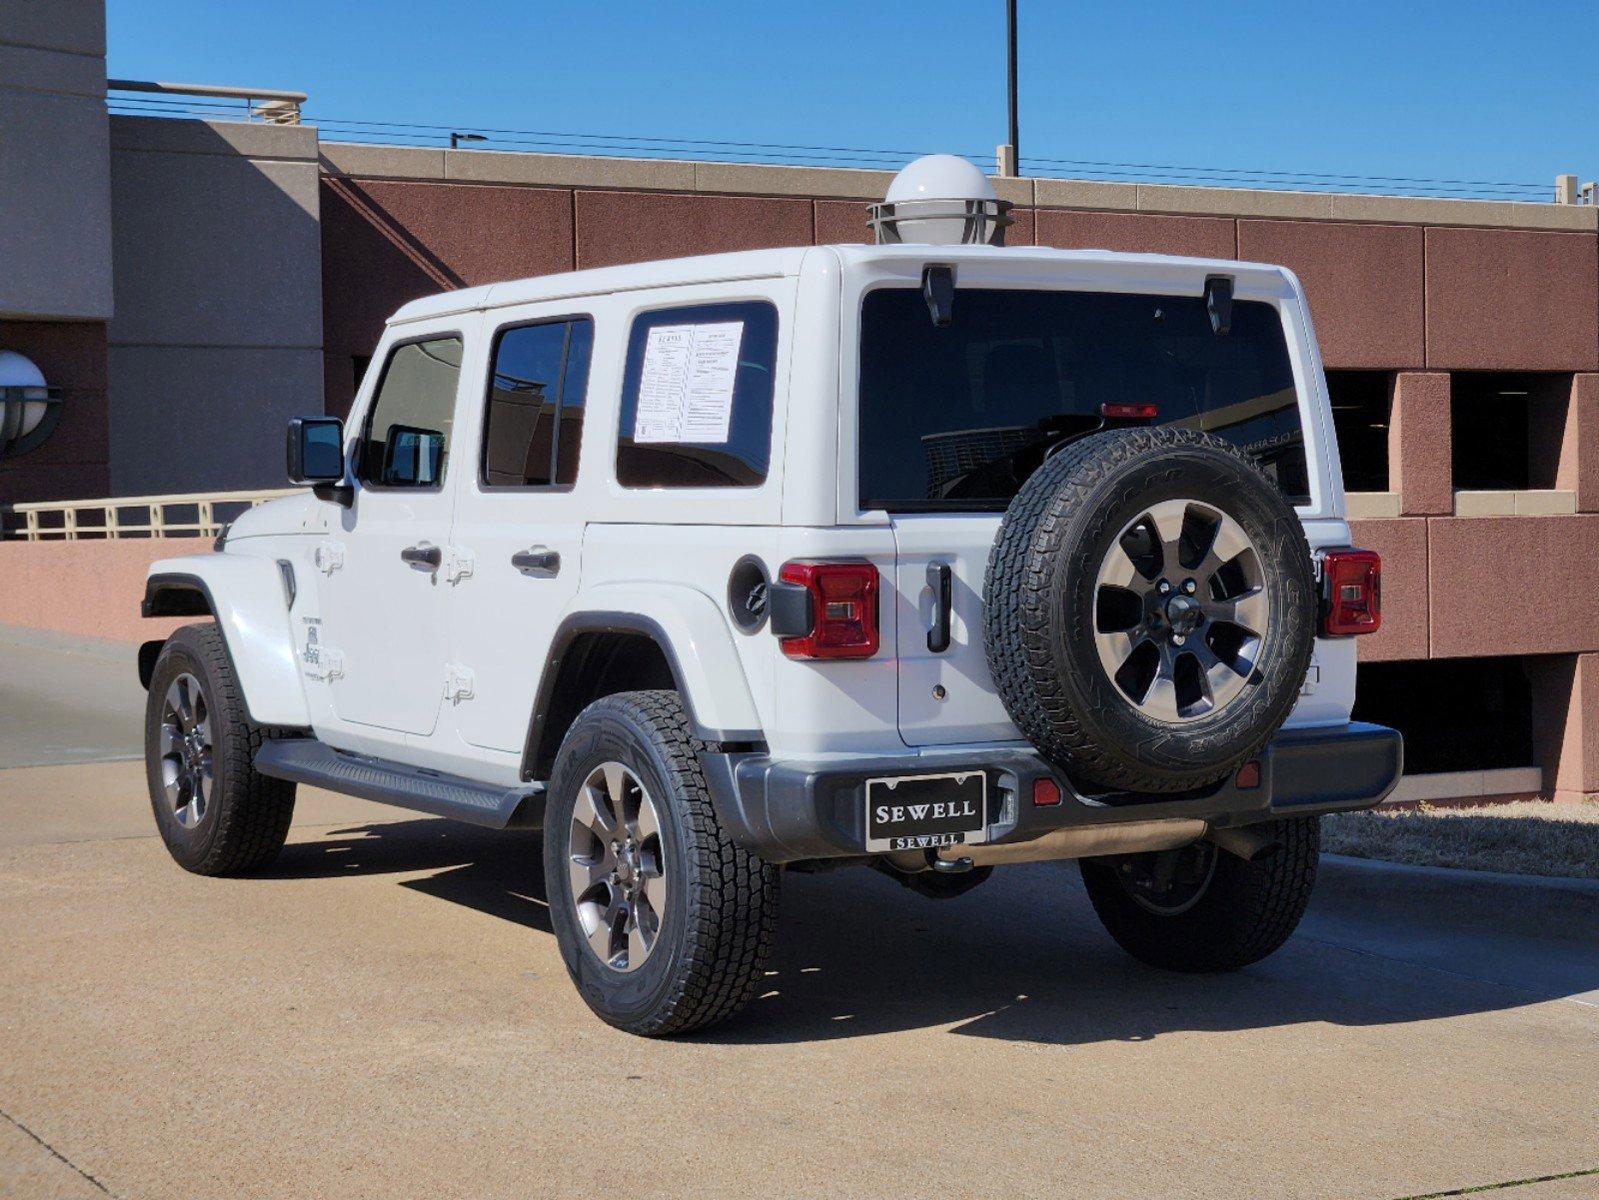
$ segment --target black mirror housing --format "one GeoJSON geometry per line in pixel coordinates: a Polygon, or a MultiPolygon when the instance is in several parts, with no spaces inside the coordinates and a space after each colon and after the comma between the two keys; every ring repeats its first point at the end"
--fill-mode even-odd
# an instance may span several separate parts
{"type": "Polygon", "coordinates": [[[345,474],[342,421],[336,418],[324,417],[291,418],[288,427],[286,449],[288,478],[295,484],[334,482],[342,481],[345,474]]]}

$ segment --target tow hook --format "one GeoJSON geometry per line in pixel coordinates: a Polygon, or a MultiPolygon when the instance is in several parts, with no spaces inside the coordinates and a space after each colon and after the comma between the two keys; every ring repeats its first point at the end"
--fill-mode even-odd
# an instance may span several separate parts
{"type": "Polygon", "coordinates": [[[936,850],[926,850],[927,869],[942,874],[963,874],[972,870],[974,866],[973,860],[967,856],[952,860],[945,860],[938,857],[936,850]]]}

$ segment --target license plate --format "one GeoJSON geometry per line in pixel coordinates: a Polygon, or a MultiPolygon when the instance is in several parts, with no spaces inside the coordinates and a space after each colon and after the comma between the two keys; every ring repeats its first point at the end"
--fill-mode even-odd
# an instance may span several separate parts
{"type": "Polygon", "coordinates": [[[928,849],[986,841],[986,775],[980,771],[958,773],[869,779],[866,786],[867,850],[875,852],[928,849]]]}

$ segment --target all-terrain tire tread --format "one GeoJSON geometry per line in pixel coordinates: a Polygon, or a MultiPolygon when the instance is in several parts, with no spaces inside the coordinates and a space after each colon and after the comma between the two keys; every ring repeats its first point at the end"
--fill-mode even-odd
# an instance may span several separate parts
{"type": "Polygon", "coordinates": [[[1085,889],[1108,932],[1132,956],[1157,967],[1184,972],[1220,972],[1240,969],[1273,954],[1290,937],[1306,910],[1316,877],[1320,844],[1320,818],[1302,817],[1273,822],[1269,830],[1278,843],[1274,852],[1248,862],[1219,850],[1216,875],[1204,897],[1189,911],[1171,916],[1157,915],[1137,904],[1120,884],[1112,861],[1081,860],[1085,889]]]}
{"type": "Polygon", "coordinates": [[[181,626],[167,643],[181,648],[207,664],[213,726],[213,753],[223,757],[215,776],[224,784],[216,798],[219,824],[206,857],[190,869],[201,875],[218,876],[243,874],[262,869],[276,857],[286,839],[292,820],[296,791],[294,783],[269,777],[254,770],[254,758],[265,741],[279,734],[277,730],[252,722],[221,632],[213,622],[181,626]]]}
{"type": "Polygon", "coordinates": [[[743,1009],[756,995],[772,950],[778,909],[779,875],[777,868],[733,842],[718,821],[698,756],[707,746],[694,737],[681,696],[671,689],[618,693],[595,702],[588,711],[610,709],[629,713],[635,722],[650,731],[671,774],[668,784],[679,798],[689,859],[680,877],[691,890],[682,968],[675,973],[672,993],[643,1020],[621,1026],[631,1032],[647,1036],[682,1034],[724,1021],[743,1009]]]}

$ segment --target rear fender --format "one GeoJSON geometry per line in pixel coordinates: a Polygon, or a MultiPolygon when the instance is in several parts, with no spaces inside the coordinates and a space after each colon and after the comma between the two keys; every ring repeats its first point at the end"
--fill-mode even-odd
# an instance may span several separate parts
{"type": "Polygon", "coordinates": [[[758,741],[762,738],[761,724],[726,616],[711,598],[688,586],[669,584],[604,584],[581,593],[563,615],[546,671],[554,671],[561,647],[584,630],[610,630],[634,632],[650,636],[662,649],[693,722],[697,736],[709,741],[730,742],[758,741]]]}
{"type": "MultiPolygon", "coordinates": [[[[223,637],[250,716],[259,725],[309,727],[310,717],[294,647],[290,615],[290,585],[278,563],[272,559],[229,553],[158,560],[149,569],[141,612],[144,617],[214,616],[223,637]]],[[[153,657],[141,650],[141,681],[149,685],[144,669],[147,656],[153,668],[153,657]]]]}

